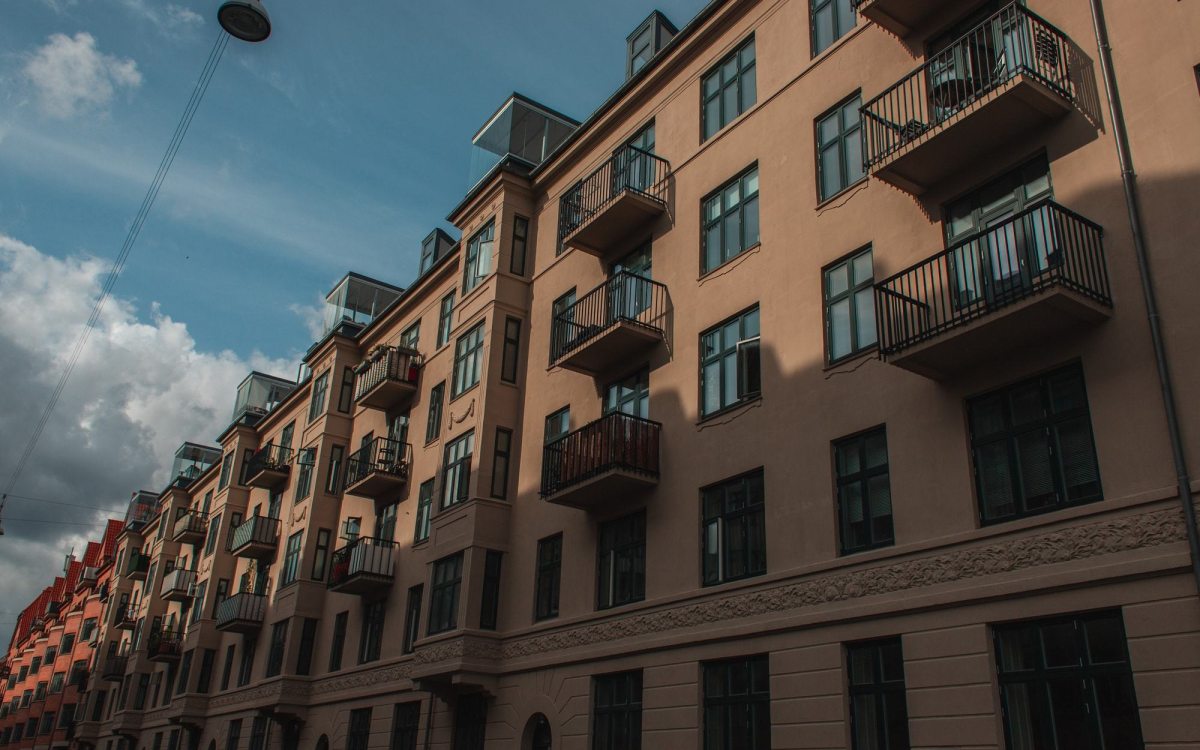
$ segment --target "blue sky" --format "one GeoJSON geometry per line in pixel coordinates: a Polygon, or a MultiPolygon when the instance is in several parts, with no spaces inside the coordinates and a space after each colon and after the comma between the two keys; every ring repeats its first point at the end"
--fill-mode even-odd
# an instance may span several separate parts
{"type": "MultiPolygon", "coordinates": [[[[155,301],[163,313],[186,323],[200,348],[287,357],[307,347],[310,337],[293,306],[312,304],[349,268],[401,285],[414,277],[418,243],[462,196],[467,186],[470,137],[510,91],[517,90],[581,120],[623,81],[624,38],[653,8],[642,0],[606,0],[603,4],[522,0],[511,2],[436,2],[276,0],[269,4],[275,33],[261,46],[232,41],[117,289],[144,314],[155,301]]],[[[55,256],[88,254],[114,258],[215,37],[217,0],[7,0],[0,32],[0,161],[0,232],[55,256]],[[134,64],[141,83],[115,82],[108,102],[83,104],[70,114],[48,112],[26,71],[33,56],[56,33],[75,40],[78,33],[92,36],[95,53],[115,63],[134,64]]],[[[680,27],[702,6],[701,0],[669,0],[658,5],[680,27]]]]}

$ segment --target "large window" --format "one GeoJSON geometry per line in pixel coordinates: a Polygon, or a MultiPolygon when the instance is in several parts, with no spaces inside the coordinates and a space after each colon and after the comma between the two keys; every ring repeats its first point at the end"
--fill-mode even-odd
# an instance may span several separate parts
{"type": "Polygon", "coordinates": [[[459,595],[462,576],[463,552],[436,561],[433,565],[431,588],[431,597],[429,621],[427,631],[431,635],[457,628],[459,595]]]}
{"type": "Polygon", "coordinates": [[[336,496],[341,494],[342,470],[345,452],[345,447],[340,445],[332,445],[330,451],[328,469],[327,474],[326,493],[332,495],[336,496]]]}
{"type": "Polygon", "coordinates": [[[707,139],[756,103],[756,66],[754,38],[751,37],[704,76],[701,83],[702,142],[707,139]]]}
{"type": "Polygon", "coordinates": [[[334,627],[331,642],[328,669],[331,672],[341,670],[342,664],[343,654],[348,621],[348,611],[343,611],[338,613],[335,617],[334,627]]]}
{"type": "Polygon", "coordinates": [[[519,358],[521,323],[519,319],[510,316],[505,319],[503,350],[502,355],[501,380],[511,383],[517,382],[519,358]]]}
{"type": "Polygon", "coordinates": [[[506,428],[497,427],[495,435],[492,475],[491,497],[503,500],[507,499],[513,435],[512,431],[506,428]]]}
{"type": "Polygon", "coordinates": [[[890,638],[847,646],[851,724],[854,750],[909,750],[909,742],[903,659],[900,638],[890,638]]]}
{"type": "Polygon", "coordinates": [[[766,552],[763,473],[761,469],[751,473],[702,490],[703,583],[709,585],[766,573],[766,552]]]}
{"type": "Polygon", "coordinates": [[[326,396],[328,388],[329,371],[327,370],[313,380],[308,417],[308,421],[313,421],[325,410],[326,396]]]}
{"type": "Polygon", "coordinates": [[[442,412],[445,398],[445,380],[433,386],[430,391],[430,396],[426,427],[425,443],[429,443],[437,439],[440,433],[442,412]]]}
{"type": "Polygon", "coordinates": [[[318,528],[313,561],[313,565],[311,575],[312,580],[319,581],[325,581],[326,569],[331,542],[331,536],[332,534],[330,529],[318,528]]]}
{"type": "Polygon", "coordinates": [[[346,750],[367,750],[369,745],[372,708],[368,707],[351,710],[349,717],[346,750]]]}
{"type": "MultiPolygon", "coordinates": [[[[337,410],[343,413],[349,413],[352,409],[355,380],[355,375],[353,366],[348,365],[344,367],[339,392],[337,410]]],[[[288,447],[290,447],[290,433],[289,436],[288,447]]]]}
{"type": "Polygon", "coordinates": [[[312,490],[312,476],[316,458],[316,449],[311,447],[299,449],[296,454],[297,475],[294,493],[294,502],[298,502],[307,498],[312,490]]]}
{"type": "Polygon", "coordinates": [[[701,334],[700,354],[701,416],[708,416],[758,396],[761,391],[759,347],[759,309],[755,307],[701,334]]]}
{"type": "Polygon", "coordinates": [[[1083,375],[1078,366],[1072,366],[971,399],[968,406],[977,491],[983,523],[1002,521],[1101,499],[1101,487],[1083,375]]]}
{"type": "Polygon", "coordinates": [[[396,704],[393,713],[391,743],[388,750],[417,750],[417,746],[421,704],[418,700],[396,704]]]}
{"type": "Polygon", "coordinates": [[[769,750],[771,743],[769,664],[766,655],[703,664],[704,728],[704,750],[769,750]]]}
{"type": "Polygon", "coordinates": [[[642,701],[642,671],[637,671],[593,677],[592,750],[641,750],[642,701]]]}
{"type": "Polygon", "coordinates": [[[436,347],[439,349],[448,342],[452,328],[452,320],[455,298],[455,294],[452,290],[441,300],[439,314],[436,347]]]}
{"type": "Polygon", "coordinates": [[[645,557],[646,545],[645,512],[641,511],[634,514],[601,524],[599,529],[598,562],[597,607],[603,609],[643,600],[645,596],[645,557]]]}
{"type": "Polygon", "coordinates": [[[527,250],[529,229],[529,219],[515,215],[514,219],[510,263],[510,270],[514,275],[524,276],[526,271],[527,250]]]}
{"type": "Polygon", "coordinates": [[[486,550],[483,581],[481,596],[480,629],[495,630],[497,626],[500,599],[501,572],[503,553],[493,550],[486,550]]]}
{"type": "Polygon", "coordinates": [[[815,56],[830,46],[836,40],[854,28],[856,22],[855,13],[851,0],[811,0],[811,22],[813,55],[815,56]]]}
{"type": "Polygon", "coordinates": [[[824,273],[825,317],[827,336],[827,360],[832,363],[854,354],[875,347],[877,340],[873,280],[872,250],[868,247],[828,267],[824,273]]]}
{"type": "Polygon", "coordinates": [[[859,181],[865,175],[862,154],[860,115],[861,96],[856,94],[853,98],[840,104],[819,118],[816,123],[819,195],[822,201],[829,199],[859,181]]]}
{"type": "Polygon", "coordinates": [[[464,295],[478,286],[490,271],[495,231],[495,224],[493,220],[469,239],[467,246],[464,269],[463,289],[464,295]]]}
{"type": "Polygon", "coordinates": [[[317,618],[302,618],[302,627],[295,672],[297,675],[306,676],[311,673],[312,657],[315,646],[315,639],[318,622],[317,618]]]}
{"type": "Polygon", "coordinates": [[[442,509],[468,500],[474,437],[473,432],[468,432],[446,445],[444,463],[442,509]]]}
{"type": "Polygon", "coordinates": [[[483,359],[484,329],[484,324],[481,322],[457,339],[455,350],[451,397],[454,398],[476,385],[480,379],[483,359]]]}
{"type": "Polygon", "coordinates": [[[364,603],[360,639],[359,657],[358,662],[362,664],[380,659],[381,648],[384,629],[385,608],[386,600],[377,600],[364,603]]]}
{"type": "Polygon", "coordinates": [[[995,626],[996,654],[1006,734],[1009,750],[1039,750],[1043,748],[1096,748],[1134,750],[1144,747],[1122,619],[1119,610],[1038,621],[995,626]]]}
{"type": "Polygon", "coordinates": [[[562,533],[538,541],[537,552],[537,565],[535,587],[535,619],[540,620],[556,617],[559,612],[560,589],[561,581],[562,533]]]}
{"type": "Polygon", "coordinates": [[[414,542],[426,541],[430,537],[432,508],[435,480],[430,478],[419,486],[418,501],[416,511],[416,525],[414,535],[414,542]]]}
{"type": "Polygon", "coordinates": [[[455,708],[452,750],[484,750],[487,720],[487,697],[484,693],[464,694],[457,699],[455,708]]]}
{"type": "Polygon", "coordinates": [[[272,677],[280,674],[283,665],[289,620],[285,619],[274,624],[272,628],[265,677],[272,677]]]}
{"type": "Polygon", "coordinates": [[[759,173],[756,165],[716,190],[702,201],[702,244],[701,273],[708,273],[757,244],[760,238],[759,209],[759,173]]]}
{"type": "Polygon", "coordinates": [[[303,532],[299,531],[289,536],[285,553],[283,569],[281,575],[281,585],[287,585],[293,583],[298,577],[301,552],[302,550],[303,532]]]}
{"type": "Polygon", "coordinates": [[[837,493],[842,555],[877,547],[889,545],[893,542],[893,528],[887,446],[885,429],[880,428],[834,443],[834,456],[837,475],[837,493]]]}
{"type": "Polygon", "coordinates": [[[409,589],[406,610],[402,649],[402,653],[408,654],[413,652],[415,642],[419,636],[421,608],[423,593],[423,585],[418,584],[409,589]]]}
{"type": "Polygon", "coordinates": [[[223,456],[218,485],[218,489],[224,489],[229,485],[234,457],[232,453],[228,453],[223,456]]]}

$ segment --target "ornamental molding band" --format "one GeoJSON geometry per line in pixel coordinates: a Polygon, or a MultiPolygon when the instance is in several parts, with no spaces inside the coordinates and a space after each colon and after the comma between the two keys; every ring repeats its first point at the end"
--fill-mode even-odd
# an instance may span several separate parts
{"type": "Polygon", "coordinates": [[[408,663],[402,663],[383,668],[370,670],[322,680],[312,683],[310,693],[315,694],[326,694],[354,688],[368,687],[384,683],[392,683],[408,679],[410,672],[410,667],[408,663]]]}
{"type": "Polygon", "coordinates": [[[1177,542],[1186,538],[1181,511],[1169,509],[1068,527],[1040,535],[1015,538],[986,545],[854,571],[814,577],[809,580],[623,618],[505,642],[501,648],[501,659],[512,659],[678,629],[769,614],[777,614],[804,607],[858,599],[1093,557],[1177,542]]]}
{"type": "Polygon", "coordinates": [[[418,648],[414,656],[414,665],[425,666],[455,659],[472,658],[485,659],[495,661],[503,657],[502,647],[495,639],[464,636],[418,648]]]}

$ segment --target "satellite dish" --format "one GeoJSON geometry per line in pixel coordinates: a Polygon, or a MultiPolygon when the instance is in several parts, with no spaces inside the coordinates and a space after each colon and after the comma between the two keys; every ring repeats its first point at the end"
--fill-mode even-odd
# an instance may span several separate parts
{"type": "Polygon", "coordinates": [[[270,35],[271,27],[268,13],[260,0],[226,0],[218,10],[218,21],[222,28],[231,35],[241,40],[255,43],[263,41],[270,35]]]}

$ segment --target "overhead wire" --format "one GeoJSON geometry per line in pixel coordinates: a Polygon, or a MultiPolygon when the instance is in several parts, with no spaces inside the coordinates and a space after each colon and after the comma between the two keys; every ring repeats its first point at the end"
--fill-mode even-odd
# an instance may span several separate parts
{"type": "MultiPolygon", "coordinates": [[[[221,29],[216,39],[152,181],[130,226],[123,244],[102,286],[88,319],[76,340],[60,377],[30,436],[22,453],[9,477],[0,500],[0,513],[34,451],[57,404],[76,366],[93,328],[97,323],[146,221],[198,108],[203,99],[228,44],[229,34],[221,29]]],[[[27,521],[32,519],[10,519],[27,521]]]]}

